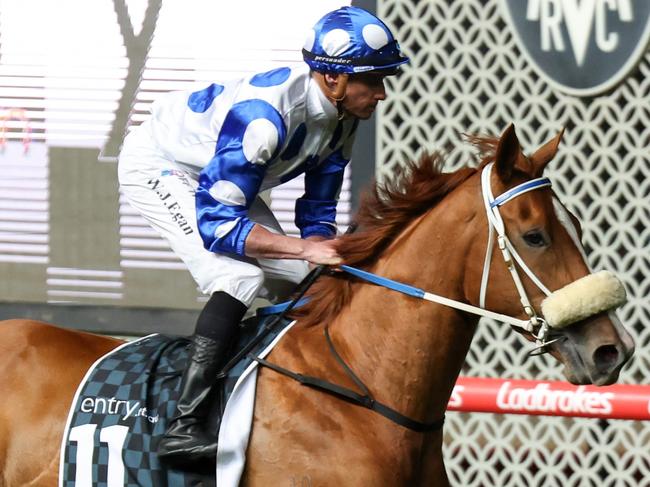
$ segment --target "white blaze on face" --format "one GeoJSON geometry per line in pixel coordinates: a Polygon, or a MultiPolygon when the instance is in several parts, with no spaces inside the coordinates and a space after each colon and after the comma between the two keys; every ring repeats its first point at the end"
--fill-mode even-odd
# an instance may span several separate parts
{"type": "Polygon", "coordinates": [[[567,232],[578,249],[583,259],[583,261],[587,268],[591,271],[584,248],[581,241],[576,227],[568,211],[557,197],[553,197],[553,203],[556,215],[558,219],[567,232]]]}

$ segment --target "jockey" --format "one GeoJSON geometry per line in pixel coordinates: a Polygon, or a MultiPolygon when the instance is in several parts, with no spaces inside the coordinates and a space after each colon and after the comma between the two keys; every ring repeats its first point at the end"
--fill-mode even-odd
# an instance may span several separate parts
{"type": "Polygon", "coordinates": [[[396,73],[399,66],[407,62],[388,27],[371,13],[357,7],[343,7],[325,15],[315,25],[302,49],[306,66],[280,68],[241,79],[213,83],[199,90],[168,93],[153,104],[151,118],[127,134],[119,160],[119,182],[126,198],[168,242],[187,267],[202,292],[210,296],[198,318],[192,341],[189,364],[184,372],[176,413],[158,447],[159,459],[181,466],[216,459],[217,439],[207,434],[204,426],[210,407],[210,398],[217,373],[226,361],[240,322],[254,298],[284,299],[308,272],[308,264],[338,265],[341,261],[334,244],[336,207],[345,167],[349,160],[358,121],[370,118],[379,101],[386,99],[383,77],[396,73]],[[305,192],[295,203],[295,222],[301,233],[301,239],[285,236],[274,216],[258,194],[305,173],[305,192]]]}

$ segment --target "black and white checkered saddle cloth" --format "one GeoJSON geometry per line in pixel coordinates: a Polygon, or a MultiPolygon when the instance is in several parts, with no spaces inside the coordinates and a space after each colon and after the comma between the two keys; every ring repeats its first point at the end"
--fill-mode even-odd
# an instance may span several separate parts
{"type": "MultiPolygon", "coordinates": [[[[202,472],[194,472],[174,470],[159,462],[156,455],[157,445],[174,413],[182,374],[188,359],[188,339],[155,334],[121,346],[100,359],[88,371],[75,396],[63,437],[59,486],[64,487],[212,487],[217,484],[214,467],[202,472]]],[[[237,379],[249,364],[251,359],[246,358],[230,371],[220,394],[216,394],[210,427],[214,434],[218,433],[220,416],[237,379]]],[[[263,322],[248,320],[240,343],[245,344],[261,329],[263,322]]],[[[257,350],[266,347],[289,322],[281,323],[259,344],[257,350]]]]}

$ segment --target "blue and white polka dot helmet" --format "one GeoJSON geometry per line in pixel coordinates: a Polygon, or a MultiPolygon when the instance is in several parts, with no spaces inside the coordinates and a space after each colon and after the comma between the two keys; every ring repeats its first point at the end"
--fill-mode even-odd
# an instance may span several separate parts
{"type": "Polygon", "coordinates": [[[303,58],[312,70],[319,72],[344,73],[355,73],[379,70],[394,70],[400,65],[408,62],[409,58],[403,55],[389,28],[379,19],[365,10],[357,7],[346,6],[326,14],[318,21],[308,36],[303,49],[303,58]]]}

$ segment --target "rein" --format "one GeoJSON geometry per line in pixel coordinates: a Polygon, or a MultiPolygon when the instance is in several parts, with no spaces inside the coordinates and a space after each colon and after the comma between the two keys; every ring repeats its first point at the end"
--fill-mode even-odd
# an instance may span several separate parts
{"type": "Polygon", "coordinates": [[[513,325],[525,329],[529,328],[529,321],[519,319],[506,315],[494,312],[432,293],[426,292],[422,289],[387,278],[347,265],[339,265],[340,269],[356,277],[366,281],[410,296],[440,304],[463,311],[479,315],[513,325]]]}
{"type": "MultiPolygon", "coordinates": [[[[542,354],[547,345],[553,342],[547,340],[549,332],[547,323],[536,314],[526,294],[511,256],[514,255],[517,261],[538,286],[542,288],[547,295],[551,294],[523,262],[506,236],[504,224],[499,212],[499,207],[515,197],[532,190],[551,186],[551,181],[547,178],[539,178],[520,184],[494,199],[490,186],[490,177],[493,164],[488,164],[482,172],[482,191],[489,224],[489,237],[481,287],[481,307],[475,306],[445,297],[347,265],[339,265],[340,269],[356,277],[404,294],[510,324],[523,329],[535,336],[538,345],[531,354],[540,349],[542,354]],[[530,320],[523,320],[484,309],[484,304],[495,232],[498,234],[499,247],[517,288],[523,307],[530,320]],[[540,329],[536,335],[535,328],[540,329]]],[[[324,326],[324,332],[331,353],[348,376],[362,392],[361,394],[351,389],[314,377],[294,372],[252,354],[248,354],[249,358],[274,371],[298,381],[302,385],[330,393],[340,398],[376,412],[397,424],[417,432],[426,432],[440,430],[444,423],[444,417],[427,424],[407,417],[393,409],[375,400],[368,388],[345,362],[336,350],[329,334],[328,326],[324,326]]],[[[302,293],[283,309],[283,315],[296,304],[302,293]]]]}
{"type": "MultiPolygon", "coordinates": [[[[365,281],[417,298],[433,302],[469,313],[503,322],[522,329],[533,335],[537,344],[527,355],[538,355],[548,352],[548,346],[561,338],[560,334],[550,326],[548,322],[537,314],[528,297],[517,269],[516,263],[549,299],[569,295],[568,287],[593,281],[597,275],[586,276],[558,291],[552,292],[540,281],[519,255],[506,234],[503,220],[500,214],[499,207],[518,196],[533,190],[551,187],[551,179],[544,177],[536,178],[518,185],[495,198],[492,193],[490,181],[493,162],[484,167],[481,176],[482,195],[488,222],[488,240],[481,282],[480,297],[480,307],[448,298],[347,265],[340,265],[339,269],[365,281]],[[528,321],[484,309],[495,239],[514,283],[528,321]]],[[[375,400],[368,388],[344,361],[335,348],[326,325],[323,330],[331,353],[348,376],[362,392],[361,394],[351,389],[314,377],[293,372],[249,353],[251,359],[306,386],[330,393],[345,400],[372,410],[400,425],[418,432],[435,431],[441,429],[444,423],[444,417],[430,423],[425,423],[414,420],[375,400]]],[[[620,305],[624,300],[624,290],[619,281],[614,278],[607,289],[623,295],[609,299],[601,308],[592,311],[597,312],[620,305]]],[[[299,294],[282,313],[283,317],[296,304],[303,294],[299,294]]],[[[569,323],[556,322],[553,327],[559,328],[569,323]]]]}

